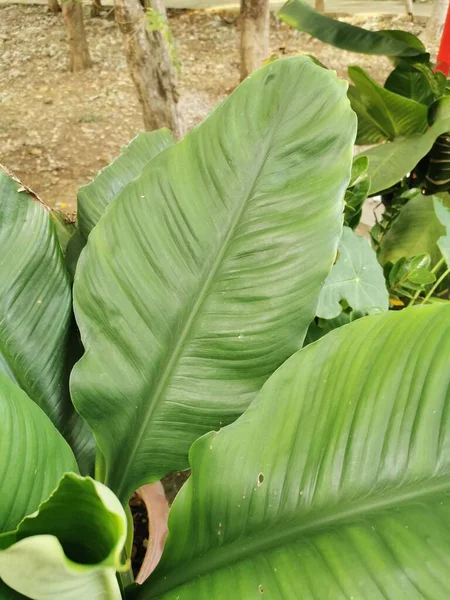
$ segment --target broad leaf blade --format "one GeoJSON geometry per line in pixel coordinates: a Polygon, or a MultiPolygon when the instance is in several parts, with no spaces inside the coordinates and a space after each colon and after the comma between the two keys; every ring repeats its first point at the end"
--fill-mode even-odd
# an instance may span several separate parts
{"type": "Polygon", "coordinates": [[[358,67],[348,67],[349,75],[361,95],[368,114],[378,123],[389,139],[424,132],[428,124],[428,107],[420,103],[394,93],[382,87],[375,81],[362,69],[358,67]]]}
{"type": "Polygon", "coordinates": [[[346,303],[352,310],[367,314],[388,310],[389,306],[389,299],[382,270],[375,253],[366,239],[357,235],[348,227],[344,227],[339,247],[337,260],[326,280],[319,296],[319,303],[316,314],[319,318],[332,319],[339,316],[342,311],[342,302],[346,303]]]}
{"type": "Polygon", "coordinates": [[[70,364],[69,336],[72,319],[72,307],[70,283],[49,209],[42,203],[36,195],[0,168],[0,371],[6,374],[24,390],[44,411],[73,447],[82,468],[88,469],[93,444],[92,436],[73,408],[70,398],[68,385],[70,364]],[[70,419],[72,426],[67,428],[70,419]]]}
{"type": "Polygon", "coordinates": [[[419,102],[428,106],[435,100],[436,84],[435,76],[430,67],[421,63],[414,65],[404,60],[404,63],[393,70],[389,75],[384,85],[386,89],[394,93],[419,102]]]}
{"type": "Polygon", "coordinates": [[[14,384],[4,374],[0,374],[0,488],[1,492],[0,513],[0,534],[14,529],[25,516],[36,510],[39,505],[55,488],[64,472],[77,470],[75,459],[70,448],[43,411],[19,388],[14,384]]]}
{"type": "Polygon", "coordinates": [[[448,268],[450,269],[450,207],[445,205],[440,198],[433,198],[433,202],[435,213],[440,222],[445,228],[445,235],[441,237],[437,240],[437,244],[442,255],[446,263],[448,268]]]}
{"type": "Polygon", "coordinates": [[[348,95],[352,108],[358,116],[358,127],[356,143],[360,145],[370,145],[385,141],[389,138],[388,132],[384,131],[379,122],[369,112],[358,89],[354,86],[350,85],[348,91],[348,95]]]}
{"type": "Polygon", "coordinates": [[[394,185],[414,169],[419,162],[431,149],[438,136],[450,130],[450,119],[446,118],[438,121],[424,133],[397,139],[391,142],[377,146],[361,153],[357,156],[366,156],[369,160],[368,176],[371,180],[370,193],[373,195],[394,185]]]}
{"type": "Polygon", "coordinates": [[[419,194],[410,200],[402,208],[399,215],[385,235],[382,240],[379,253],[379,260],[382,265],[389,261],[393,263],[404,257],[408,258],[423,254],[429,254],[432,266],[440,259],[440,253],[436,241],[446,232],[435,214],[432,196],[424,196],[419,194]]]}
{"type": "Polygon", "coordinates": [[[65,475],[54,492],[39,508],[35,514],[24,519],[17,529],[14,542],[6,549],[0,552],[0,577],[12,588],[32,599],[41,600],[78,600],[82,598],[93,598],[100,600],[121,600],[121,595],[116,577],[116,571],[125,569],[120,559],[126,536],[126,516],[120,503],[111,491],[99,482],[70,473],[65,475]]]}
{"type": "Polygon", "coordinates": [[[124,502],[140,485],[187,466],[187,451],[194,439],[222,423],[232,422],[246,407],[267,378],[301,343],[315,312],[319,290],[331,266],[341,230],[344,191],[349,180],[355,119],[345,94],[346,85],[305,57],[294,57],[273,62],[247,79],[202,125],[154,159],[113,204],[91,234],[75,280],[76,316],[87,352],[73,372],[72,391],[75,404],[92,427],[107,464],[106,482],[124,502]]]}
{"type": "Polygon", "coordinates": [[[299,30],[307,33],[323,42],[348,51],[373,55],[380,55],[404,57],[413,56],[419,56],[425,53],[425,49],[418,38],[406,32],[399,32],[400,36],[388,35],[392,32],[380,31],[369,31],[331,18],[317,12],[303,0],[289,0],[283,6],[277,16],[289,25],[299,30]]]}
{"type": "Polygon", "coordinates": [[[142,587],[128,597],[140,600],[207,600],[231,596],[237,600],[264,596],[272,600],[332,598],[338,600],[353,598],[397,600],[401,598],[445,598],[449,596],[450,539],[448,533],[450,502],[450,306],[417,308],[371,316],[336,330],[293,356],[272,376],[245,414],[233,425],[199,439],[191,448],[192,475],[174,502],[169,519],[169,536],[160,566],[142,587]]]}
{"type": "Polygon", "coordinates": [[[130,181],[140,175],[146,164],[164,149],[173,143],[173,138],[171,132],[164,128],[159,130],[150,132],[141,132],[131,141],[129,145],[123,148],[121,154],[98,174],[92,182],[80,188],[77,195],[78,217],[78,226],[82,236],[86,240],[91,230],[97,223],[109,204],[117,197],[130,181]]]}

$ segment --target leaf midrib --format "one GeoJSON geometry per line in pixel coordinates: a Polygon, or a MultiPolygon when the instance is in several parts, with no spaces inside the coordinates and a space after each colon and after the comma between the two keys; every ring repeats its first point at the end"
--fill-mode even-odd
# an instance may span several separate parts
{"type": "Polygon", "coordinates": [[[126,459],[126,465],[119,480],[114,488],[116,494],[123,503],[128,501],[126,495],[127,491],[125,485],[128,471],[134,460],[143,436],[163,394],[180,359],[191,329],[202,306],[207,297],[208,290],[217,273],[237,227],[247,206],[256,182],[266,162],[273,138],[280,122],[287,108],[289,108],[288,95],[286,95],[283,104],[279,107],[277,116],[272,122],[267,134],[260,161],[255,170],[255,174],[248,186],[248,191],[244,193],[242,203],[238,205],[230,220],[227,233],[218,249],[217,256],[209,268],[202,275],[195,295],[196,299],[183,328],[178,336],[176,336],[177,341],[169,359],[160,377],[154,393],[150,395],[147,414],[140,422],[141,424],[138,431],[133,437],[133,441],[126,459]]]}
{"type": "Polygon", "coordinates": [[[173,570],[157,571],[159,578],[153,581],[151,577],[148,583],[143,585],[142,594],[136,597],[140,600],[153,600],[180,586],[226,566],[237,564],[255,555],[272,549],[286,546],[302,536],[313,536],[328,527],[344,526],[351,523],[364,515],[385,512],[391,508],[410,504],[418,499],[450,492],[450,476],[447,474],[431,481],[427,480],[424,485],[416,486],[407,490],[394,490],[392,494],[380,493],[375,497],[370,496],[363,502],[350,504],[342,508],[339,503],[337,511],[333,508],[320,512],[305,523],[305,519],[296,523],[295,518],[291,520],[287,517],[283,522],[278,521],[272,525],[270,529],[264,529],[264,523],[260,523],[262,528],[255,532],[249,532],[244,536],[234,540],[227,546],[216,547],[206,555],[196,557],[190,561],[185,561],[181,569],[179,564],[173,564],[173,570]]]}

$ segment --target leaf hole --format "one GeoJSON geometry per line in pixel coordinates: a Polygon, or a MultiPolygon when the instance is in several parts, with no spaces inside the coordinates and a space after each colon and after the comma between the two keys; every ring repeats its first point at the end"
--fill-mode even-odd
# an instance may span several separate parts
{"type": "Polygon", "coordinates": [[[257,482],[258,488],[264,481],[264,475],[263,473],[259,473],[258,478],[258,484],[257,482]]]}
{"type": "Polygon", "coordinates": [[[258,589],[260,594],[263,594],[264,592],[263,586],[261,585],[260,584],[258,589]]]}

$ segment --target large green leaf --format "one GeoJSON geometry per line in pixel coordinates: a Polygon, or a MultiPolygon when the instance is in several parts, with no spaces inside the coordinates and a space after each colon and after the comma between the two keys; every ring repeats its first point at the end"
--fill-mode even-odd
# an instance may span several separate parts
{"type": "Polygon", "coordinates": [[[266,598],[273,600],[312,599],[418,600],[450,597],[450,418],[450,306],[416,308],[366,317],[336,330],[293,356],[272,376],[245,414],[233,425],[200,438],[191,449],[192,476],[175,500],[169,519],[169,536],[160,566],[141,588],[130,592],[130,598],[141,600],[204,600],[266,598]]]}
{"type": "Polygon", "coordinates": [[[356,140],[356,144],[361,145],[370,145],[385,141],[388,139],[387,133],[383,131],[378,122],[373,115],[369,113],[368,108],[363,99],[361,94],[355,86],[350,85],[348,91],[348,95],[352,108],[358,116],[358,127],[356,140]]]}
{"type": "Polygon", "coordinates": [[[27,515],[36,510],[39,505],[56,487],[62,475],[67,471],[76,471],[77,467],[72,451],[46,415],[33,401],[4,374],[0,374],[0,534],[16,528],[19,522],[27,515]]]}
{"type": "Polygon", "coordinates": [[[115,199],[128,183],[140,175],[146,164],[164,149],[173,143],[173,138],[171,132],[164,128],[159,130],[150,132],[141,132],[131,141],[129,145],[123,148],[121,154],[98,174],[92,182],[80,188],[77,195],[78,225],[82,236],[86,240],[91,230],[97,223],[109,204],[115,199]]]}
{"type": "Polygon", "coordinates": [[[371,247],[368,240],[355,234],[350,228],[345,227],[339,245],[338,258],[326,280],[320,293],[318,306],[316,314],[319,318],[332,319],[339,316],[342,311],[342,302],[353,310],[365,314],[388,310],[389,306],[389,299],[382,268],[378,262],[375,252],[371,247]]]}
{"type": "Polygon", "coordinates": [[[375,194],[394,185],[415,168],[418,163],[431,149],[438,136],[450,130],[450,118],[445,118],[438,121],[423,134],[419,134],[397,139],[391,142],[374,147],[359,154],[358,156],[366,156],[369,160],[368,175],[371,180],[370,194],[375,194]]]}
{"type": "MultiPolygon", "coordinates": [[[[360,94],[368,115],[378,124],[381,131],[391,140],[397,137],[424,132],[428,124],[428,107],[414,100],[403,97],[384,88],[375,81],[360,67],[348,67],[349,75],[360,94]]],[[[358,115],[357,104],[355,108],[358,115]]]]}
{"type": "Polygon", "coordinates": [[[82,469],[87,471],[94,444],[89,429],[79,418],[71,403],[68,386],[70,363],[70,351],[69,342],[72,317],[72,307],[70,281],[65,267],[54,224],[50,216],[50,211],[34,193],[0,168],[0,371],[6,374],[24,390],[44,411],[73,447],[82,469]]]}
{"type": "Polygon", "coordinates": [[[403,257],[408,258],[424,254],[429,254],[433,267],[440,257],[440,253],[436,241],[445,233],[445,229],[441,224],[435,214],[432,196],[425,196],[418,194],[402,207],[399,215],[383,238],[380,246],[379,259],[380,263],[384,264],[389,261],[394,263],[403,257]]]}
{"type": "Polygon", "coordinates": [[[420,63],[411,63],[405,60],[390,73],[385,82],[384,87],[388,90],[397,94],[424,104],[429,105],[438,97],[442,94],[443,90],[439,87],[439,83],[435,75],[428,64],[420,63]]]}
{"type": "Polygon", "coordinates": [[[158,479],[167,472],[187,467],[188,448],[196,438],[212,428],[233,420],[244,410],[269,375],[301,345],[308,326],[314,316],[320,287],[332,265],[341,231],[344,192],[349,181],[355,125],[343,82],[305,57],[293,57],[273,62],[251,76],[199,127],[190,132],[183,141],[167,149],[146,166],[142,175],[127,187],[92,232],[78,269],[74,290],[77,319],[87,353],[74,369],[71,387],[75,404],[92,427],[106,463],[106,482],[124,502],[139,485],[158,479]]]}
{"type": "Polygon", "coordinates": [[[36,513],[24,519],[14,533],[2,541],[4,549],[0,551],[0,576],[8,586],[34,600],[78,600],[82,599],[109,600],[121,600],[121,595],[116,576],[116,570],[123,570],[128,566],[121,563],[121,555],[126,537],[126,517],[120,502],[109,489],[99,482],[70,473],[65,475],[52,495],[41,505],[36,513]]]}
{"type": "Polygon", "coordinates": [[[141,132],[131,141],[129,145],[123,148],[121,154],[98,174],[93,181],[79,189],[77,197],[77,228],[68,245],[67,252],[67,264],[70,272],[73,277],[80,254],[86,243],[89,233],[99,220],[111,202],[116,198],[129,182],[136,178],[142,171],[145,165],[160,152],[173,143],[173,138],[171,132],[164,128],[159,130],[150,132],[141,132]]]}
{"type": "Polygon", "coordinates": [[[437,244],[442,255],[446,263],[448,268],[450,268],[450,206],[444,204],[440,198],[433,198],[433,204],[436,216],[445,229],[445,234],[437,240],[437,244]]]}
{"type": "Polygon", "coordinates": [[[403,57],[419,56],[425,54],[425,48],[418,38],[409,33],[402,31],[395,32],[387,31],[370,31],[331,18],[317,12],[305,0],[289,0],[283,6],[278,14],[279,18],[291,26],[312,36],[326,43],[348,51],[376,55],[381,55],[403,57]]]}

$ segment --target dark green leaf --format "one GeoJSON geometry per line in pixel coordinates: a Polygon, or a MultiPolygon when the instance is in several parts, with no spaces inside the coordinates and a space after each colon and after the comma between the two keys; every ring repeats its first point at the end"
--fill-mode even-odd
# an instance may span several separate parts
{"type": "Polygon", "coordinates": [[[397,56],[403,57],[408,56],[418,56],[425,53],[425,48],[418,38],[406,32],[369,31],[331,18],[317,12],[303,0],[289,0],[283,6],[278,14],[279,18],[291,26],[312,36],[324,42],[348,51],[374,55],[397,56]]]}
{"type": "Polygon", "coordinates": [[[36,510],[39,505],[55,488],[64,472],[77,470],[75,459],[70,448],[43,411],[18,387],[4,374],[0,374],[0,523],[0,534],[16,528],[19,522],[27,515],[36,510]]]}
{"type": "Polygon", "coordinates": [[[397,137],[424,132],[428,124],[428,108],[420,103],[391,92],[381,86],[368,76],[364,70],[358,67],[348,67],[349,75],[361,96],[367,112],[391,140],[397,137]]]}
{"type": "Polygon", "coordinates": [[[91,462],[94,444],[90,431],[73,408],[69,394],[70,344],[70,330],[73,317],[72,312],[71,285],[50,211],[34,193],[23,185],[13,176],[0,168],[0,370],[21,387],[36,404],[40,406],[66,438],[74,450],[82,470],[87,471],[91,462]]]}
{"type": "Polygon", "coordinates": [[[379,122],[369,113],[366,105],[360,93],[355,86],[349,85],[348,91],[348,95],[352,108],[358,116],[358,129],[357,133],[356,144],[361,145],[370,145],[385,141],[390,137],[387,132],[383,130],[379,122]]]}

